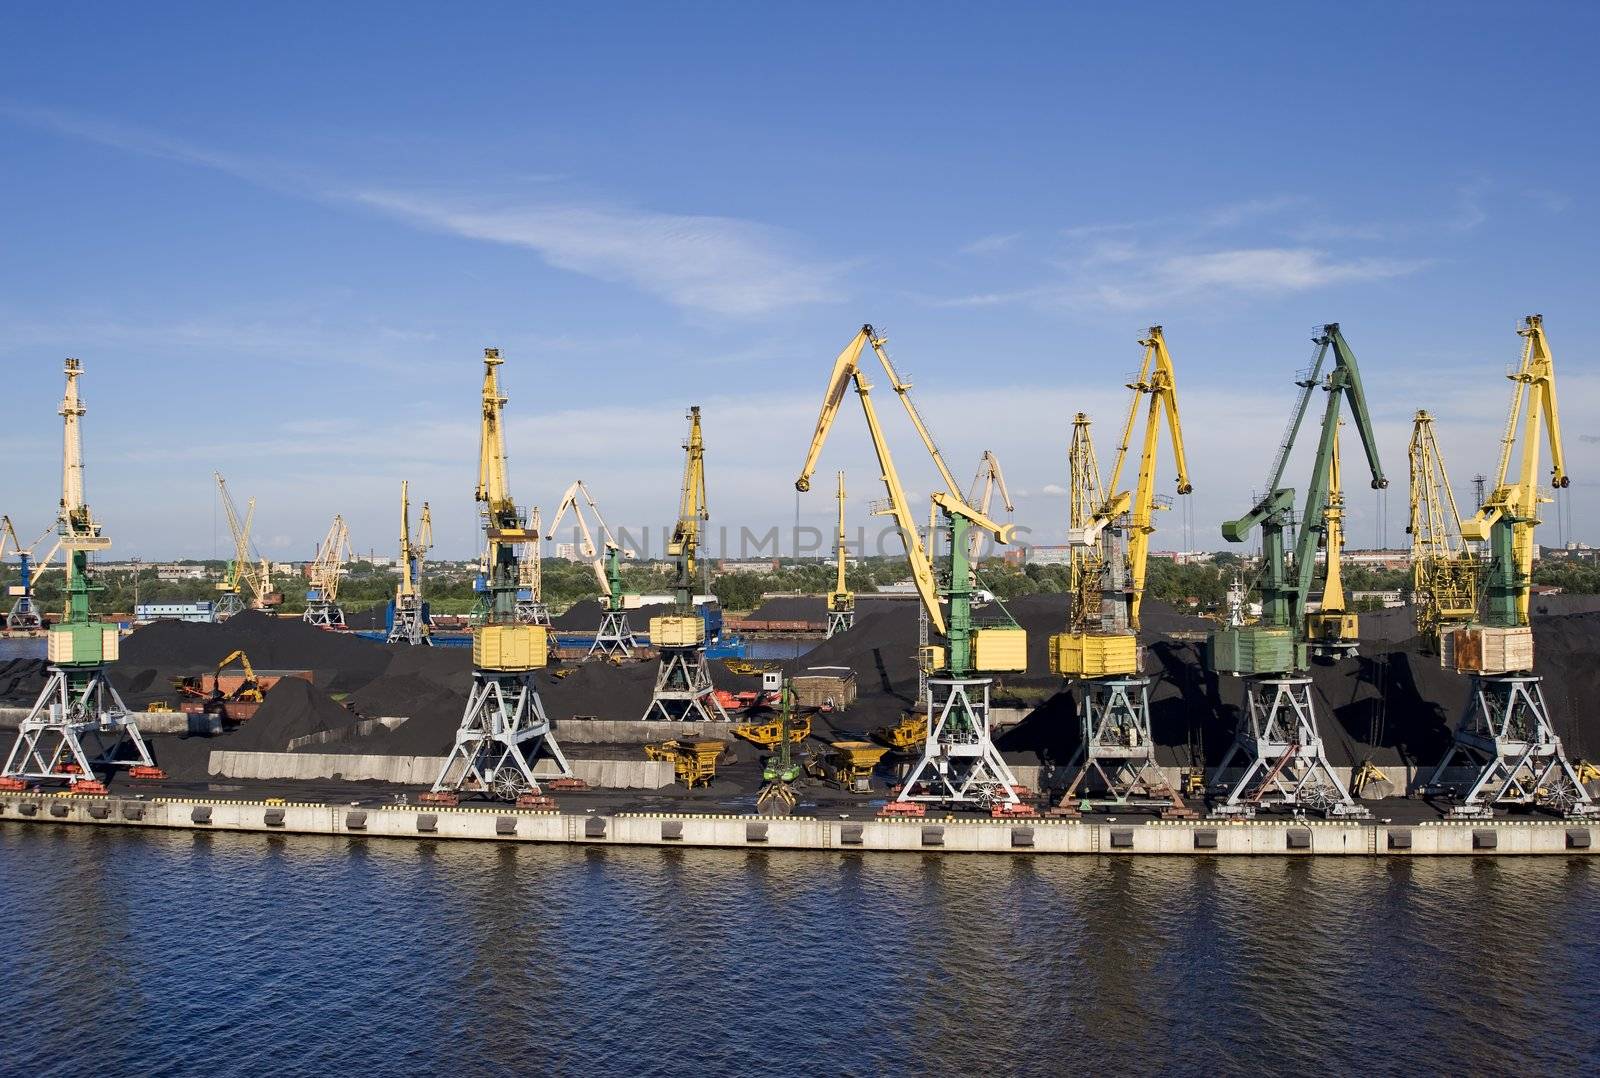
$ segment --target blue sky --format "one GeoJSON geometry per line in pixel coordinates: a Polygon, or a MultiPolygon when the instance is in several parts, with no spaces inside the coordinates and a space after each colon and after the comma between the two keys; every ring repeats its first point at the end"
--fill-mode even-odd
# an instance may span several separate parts
{"type": "MultiPolygon", "coordinates": [[[[1434,411],[1456,485],[1493,466],[1523,314],[1544,313],[1561,383],[1570,474],[1561,534],[1600,542],[1600,369],[1596,365],[1596,45],[1600,11],[1586,5],[1353,5],[976,6],[925,4],[472,6],[470,12],[417,5],[88,5],[8,9],[0,50],[0,353],[9,433],[0,505],[30,537],[48,524],[58,492],[61,357],[84,359],[89,496],[121,553],[157,557],[222,553],[210,473],[258,500],[258,545],[271,556],[307,557],[335,511],[347,516],[357,548],[391,549],[399,479],[434,505],[441,556],[473,551],[476,400],[484,345],[503,349],[514,493],[548,508],[572,479],[585,479],[614,523],[661,527],[675,511],[686,405],[704,406],[712,523],[736,530],[794,523],[793,487],[831,359],[864,320],[882,326],[959,475],[996,450],[1035,541],[1062,541],[1071,413],[1090,410],[1108,464],[1142,330],[1162,322],[1174,355],[1191,449],[1194,545],[1221,547],[1216,522],[1243,512],[1279,437],[1314,325],[1338,320],[1360,359],[1382,435],[1390,542],[1403,540],[1407,432],[1416,407],[1434,411]]],[[[847,470],[857,522],[881,490],[852,404],[819,470],[847,470]]],[[[884,411],[910,489],[925,498],[933,479],[901,415],[884,411]]],[[[1378,539],[1380,500],[1361,488],[1350,496],[1353,541],[1378,539]]],[[[798,507],[804,523],[829,526],[831,482],[798,507]]],[[[1156,546],[1185,545],[1173,512],[1156,546]]]]}

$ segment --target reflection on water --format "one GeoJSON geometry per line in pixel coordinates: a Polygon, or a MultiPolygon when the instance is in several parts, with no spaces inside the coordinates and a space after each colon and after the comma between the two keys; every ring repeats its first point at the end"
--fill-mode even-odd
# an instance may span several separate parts
{"type": "Polygon", "coordinates": [[[1592,1071],[1600,1054],[1596,867],[1581,858],[1428,860],[1032,858],[588,848],[164,832],[126,832],[0,824],[0,907],[7,911],[0,972],[11,1008],[3,1070],[20,1074],[92,1067],[107,1073],[386,1073],[787,1074],[1369,1071],[1491,1072],[1592,1071]],[[89,1049],[76,1022],[96,1016],[89,1049]],[[1544,1056],[1525,1054],[1534,1030],[1544,1056]]]}

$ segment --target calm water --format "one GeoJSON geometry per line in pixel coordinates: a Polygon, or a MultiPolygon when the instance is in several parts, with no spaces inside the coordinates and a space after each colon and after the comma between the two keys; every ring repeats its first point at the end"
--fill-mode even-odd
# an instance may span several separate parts
{"type": "Polygon", "coordinates": [[[9,939],[0,959],[7,1009],[0,1070],[13,1074],[691,1074],[695,1075],[1057,1073],[1593,1073],[1599,1056],[1600,865],[1575,859],[1418,861],[1078,859],[637,850],[91,830],[0,823],[0,903],[9,939]]]}

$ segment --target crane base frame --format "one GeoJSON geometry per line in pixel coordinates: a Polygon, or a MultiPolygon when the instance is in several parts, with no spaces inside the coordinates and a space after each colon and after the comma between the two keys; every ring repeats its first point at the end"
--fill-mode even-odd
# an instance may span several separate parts
{"type": "Polygon", "coordinates": [[[475,670],[472,690],[452,750],[446,758],[431,792],[485,793],[510,801],[525,794],[541,792],[532,767],[542,754],[552,758],[560,771],[550,778],[572,778],[573,772],[556,739],[531,674],[475,670]]]}
{"type": "Polygon", "coordinates": [[[346,626],[344,611],[337,603],[325,601],[309,602],[301,619],[306,623],[319,628],[342,629],[346,626]]]}
{"type": "Polygon", "coordinates": [[[522,624],[550,627],[552,623],[548,605],[542,601],[519,598],[516,603],[515,615],[517,623],[522,624]]]}
{"type": "Polygon", "coordinates": [[[680,648],[660,648],[660,662],[656,684],[652,699],[643,717],[644,721],[706,721],[729,722],[730,718],[714,695],[714,687],[704,649],[700,647],[680,648]]]}
{"type": "Polygon", "coordinates": [[[135,719],[107,677],[104,665],[88,669],[51,666],[49,680],[20,726],[0,776],[11,779],[50,781],[63,779],[75,786],[78,782],[97,779],[95,767],[105,770],[122,765],[151,767],[155,765],[135,719]],[[132,758],[123,754],[124,747],[132,745],[132,758]],[[75,773],[60,770],[69,765],[76,768],[75,773]]]}
{"type": "Polygon", "coordinates": [[[432,646],[433,642],[429,625],[420,606],[401,606],[396,604],[393,621],[386,639],[386,643],[401,643],[418,646],[432,646]]]}
{"type": "Polygon", "coordinates": [[[10,632],[36,632],[43,628],[43,620],[32,598],[24,595],[15,602],[5,617],[5,629],[10,632]]]}
{"type": "Polygon", "coordinates": [[[1551,808],[1570,818],[1600,816],[1600,806],[1585,788],[1551,724],[1542,692],[1541,678],[1536,675],[1475,675],[1472,697],[1455,730],[1453,743],[1424,788],[1431,794],[1444,793],[1461,797],[1449,815],[1458,818],[1492,818],[1496,805],[1538,805],[1551,808]],[[1478,770],[1469,786],[1444,782],[1444,772],[1459,761],[1478,770]]]}
{"type": "Polygon", "coordinates": [[[828,611],[825,639],[831,639],[837,634],[851,630],[854,624],[855,613],[853,609],[845,611],[828,611]]]}
{"type": "Polygon", "coordinates": [[[1327,760],[1312,701],[1310,677],[1286,676],[1251,679],[1247,684],[1245,708],[1232,745],[1213,774],[1209,786],[1228,791],[1210,810],[1213,816],[1254,816],[1258,809],[1287,808],[1297,812],[1309,810],[1340,818],[1368,818],[1371,812],[1354,799],[1327,760]],[[1240,753],[1251,759],[1242,776],[1230,785],[1221,776],[1240,753]]]}
{"type": "Polygon", "coordinates": [[[1149,677],[1117,677],[1079,681],[1081,741],[1066,770],[1073,776],[1054,809],[1059,814],[1072,812],[1078,802],[1096,802],[1115,807],[1157,808],[1170,815],[1193,815],[1156,763],[1149,708],[1149,677]],[[1079,788],[1096,777],[1098,781],[1097,797],[1079,796],[1079,788]]]}
{"type": "Polygon", "coordinates": [[[922,755],[903,782],[897,801],[989,806],[1000,804],[1020,805],[1016,779],[993,743],[990,721],[990,679],[929,677],[926,701],[930,720],[922,755]]]}
{"type": "Polygon", "coordinates": [[[605,610],[586,658],[630,658],[638,645],[638,641],[629,624],[626,610],[605,610]]]}

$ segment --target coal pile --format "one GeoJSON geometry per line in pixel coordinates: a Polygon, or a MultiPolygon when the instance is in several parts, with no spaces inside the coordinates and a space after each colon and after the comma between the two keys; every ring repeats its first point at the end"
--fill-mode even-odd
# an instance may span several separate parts
{"type": "Polygon", "coordinates": [[[826,601],[822,596],[777,596],[766,599],[748,615],[749,619],[759,621],[825,621],[827,612],[826,601]]]}
{"type": "Polygon", "coordinates": [[[0,663],[0,705],[12,707],[32,707],[48,680],[47,662],[43,659],[29,658],[19,658],[0,663]]]}
{"type": "Polygon", "coordinates": [[[312,670],[316,684],[330,693],[347,692],[366,684],[383,673],[391,657],[388,647],[353,635],[326,631],[301,622],[249,610],[216,625],[170,621],[153,623],[137,630],[122,643],[121,667],[151,667],[179,674],[209,672],[231,651],[243,650],[256,670],[312,670]]]}
{"type": "MultiPolygon", "coordinates": [[[[265,700],[254,716],[226,737],[226,745],[218,739],[216,747],[242,751],[279,752],[289,750],[289,741],[314,734],[344,729],[357,722],[356,716],[314,685],[301,679],[287,678],[274,685],[265,695],[265,700]]],[[[324,751],[315,745],[305,751],[324,751]]]]}
{"type": "MultiPolygon", "coordinates": [[[[578,633],[594,633],[599,627],[605,609],[600,599],[585,599],[574,605],[562,614],[552,619],[552,627],[559,631],[578,633]]],[[[649,618],[674,614],[675,610],[671,604],[655,604],[633,608],[626,611],[630,625],[634,631],[643,634],[648,632],[649,618]]]]}
{"type": "Polygon", "coordinates": [[[345,624],[348,629],[367,631],[388,629],[388,603],[382,603],[360,610],[345,610],[345,624]]]}

